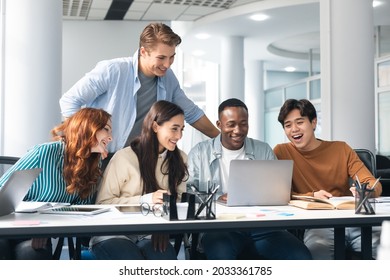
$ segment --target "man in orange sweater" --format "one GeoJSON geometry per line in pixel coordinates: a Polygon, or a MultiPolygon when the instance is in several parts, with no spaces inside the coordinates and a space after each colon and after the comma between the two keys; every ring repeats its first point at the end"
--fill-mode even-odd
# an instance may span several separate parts
{"type": "MultiPolygon", "coordinates": [[[[333,196],[349,196],[354,194],[355,190],[349,186],[349,178],[356,179],[356,174],[361,183],[368,183],[370,188],[374,185],[376,180],[355,152],[347,143],[339,141],[326,141],[316,138],[314,132],[317,125],[317,116],[315,108],[312,103],[305,99],[298,100],[289,98],[282,106],[279,113],[278,120],[282,125],[286,135],[291,142],[275,145],[274,152],[278,159],[294,159],[294,167],[292,185],[292,194],[313,196],[320,198],[329,198],[333,196]]],[[[310,229],[305,231],[304,242],[311,252],[314,259],[334,259],[334,233],[333,229],[310,229]]],[[[361,235],[360,228],[346,228],[346,247],[355,252],[361,251],[361,235]]],[[[373,256],[376,256],[376,248],[379,243],[380,228],[373,228],[373,256]]],[[[375,197],[379,196],[383,190],[379,182],[375,186],[374,193],[375,197]]]]}

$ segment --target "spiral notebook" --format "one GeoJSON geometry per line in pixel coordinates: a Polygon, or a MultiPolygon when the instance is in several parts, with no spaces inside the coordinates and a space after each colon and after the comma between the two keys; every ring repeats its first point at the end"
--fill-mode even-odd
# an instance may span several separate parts
{"type": "Polygon", "coordinates": [[[66,206],[54,207],[46,209],[39,211],[41,214],[49,214],[68,215],[94,215],[110,211],[110,207],[100,207],[92,205],[69,205],[71,206],[66,206]]]}

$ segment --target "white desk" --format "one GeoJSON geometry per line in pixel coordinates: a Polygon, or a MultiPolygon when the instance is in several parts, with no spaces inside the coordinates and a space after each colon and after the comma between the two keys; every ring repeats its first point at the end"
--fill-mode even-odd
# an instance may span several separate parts
{"type": "Polygon", "coordinates": [[[372,226],[379,226],[385,220],[390,220],[390,204],[377,204],[376,215],[357,215],[351,210],[305,210],[289,206],[261,207],[231,207],[217,206],[217,216],[227,213],[246,213],[247,215],[238,219],[195,220],[181,221],[169,221],[160,217],[154,217],[152,213],[145,217],[140,214],[122,214],[115,209],[111,211],[93,216],[67,215],[42,214],[34,213],[30,214],[18,213],[0,217],[0,238],[43,237],[55,237],[80,236],[134,234],[162,232],[176,233],[236,230],[249,230],[258,228],[279,229],[308,228],[320,228],[331,227],[335,228],[335,259],[341,259],[345,258],[344,244],[346,227],[362,227],[362,252],[364,257],[368,259],[372,256],[371,233],[372,226]]]}

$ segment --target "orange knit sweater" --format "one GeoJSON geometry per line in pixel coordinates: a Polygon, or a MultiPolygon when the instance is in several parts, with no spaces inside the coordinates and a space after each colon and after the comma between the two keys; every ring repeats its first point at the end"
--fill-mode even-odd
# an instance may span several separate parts
{"type": "MultiPolygon", "coordinates": [[[[311,151],[304,152],[297,150],[295,146],[291,143],[277,144],[273,150],[278,159],[292,159],[294,163],[292,187],[292,194],[307,195],[312,196],[314,191],[324,190],[331,193],[334,196],[348,196],[352,195],[349,189],[348,177],[355,179],[356,174],[361,182],[368,182],[371,187],[376,180],[371,173],[365,166],[356,153],[349,145],[344,142],[338,141],[322,141],[319,147],[311,151]]],[[[378,182],[375,188],[375,196],[379,196],[382,191],[382,185],[378,182]]]]}

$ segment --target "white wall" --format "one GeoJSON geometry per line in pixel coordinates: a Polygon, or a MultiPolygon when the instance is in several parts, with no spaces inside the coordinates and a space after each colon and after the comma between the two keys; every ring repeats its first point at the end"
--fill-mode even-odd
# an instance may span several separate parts
{"type": "Polygon", "coordinates": [[[63,69],[62,92],[66,91],[86,73],[90,71],[98,61],[117,57],[132,56],[135,51],[138,47],[140,34],[144,28],[149,22],[135,21],[63,21],[63,69]]]}
{"type": "Polygon", "coordinates": [[[61,82],[62,12],[62,0],[37,0],[33,1],[25,0],[1,1],[3,10],[1,12],[1,48],[0,59],[1,63],[0,96],[0,155],[19,156],[24,154],[26,150],[39,143],[45,142],[50,139],[50,129],[62,120],[59,111],[58,100],[61,95],[61,82]]]}

